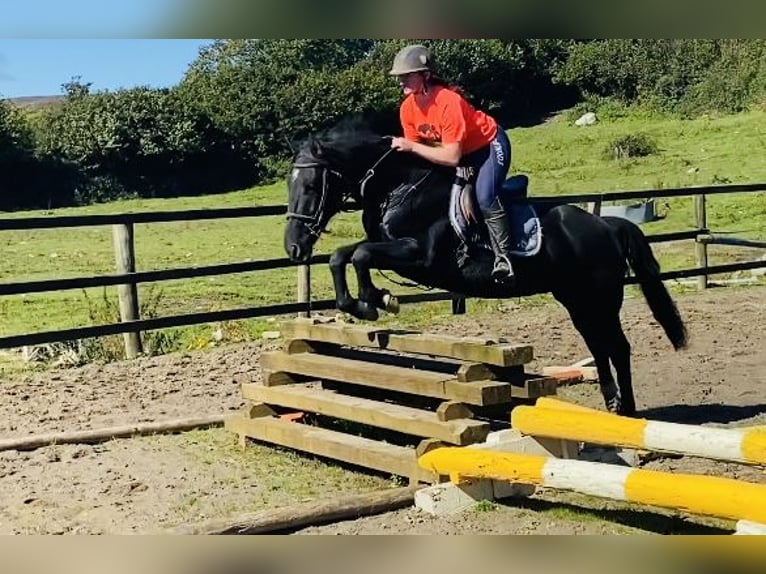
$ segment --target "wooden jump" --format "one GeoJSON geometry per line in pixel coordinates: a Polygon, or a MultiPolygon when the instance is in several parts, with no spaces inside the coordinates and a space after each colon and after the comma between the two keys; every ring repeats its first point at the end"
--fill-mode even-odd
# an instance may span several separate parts
{"type": "Polygon", "coordinates": [[[282,350],[261,354],[261,381],[241,380],[242,397],[249,403],[244,413],[226,420],[226,428],[238,434],[243,443],[251,438],[409,478],[413,482],[434,482],[439,478],[417,466],[417,456],[435,446],[483,443],[492,428],[492,420],[507,425],[512,403],[557,393],[557,379],[524,373],[524,364],[533,357],[532,347],[486,338],[463,338],[352,325],[318,319],[299,319],[281,324],[281,332],[286,339],[282,350]],[[331,421],[347,421],[357,426],[339,425],[331,421]],[[380,441],[381,432],[393,443],[380,441]],[[297,411],[290,421],[283,417],[297,411]]]}
{"type": "Polygon", "coordinates": [[[519,406],[511,412],[511,426],[524,434],[537,437],[554,438],[691,456],[758,465],[766,465],[766,432],[759,429],[747,429],[717,428],[630,418],[584,408],[576,408],[561,401],[542,399],[534,406],[519,406]]]}
{"type": "MultiPolygon", "coordinates": [[[[694,514],[749,521],[762,524],[766,523],[766,486],[724,478],[643,470],[601,463],[559,459],[551,457],[494,452],[473,448],[447,447],[428,452],[419,458],[419,465],[426,471],[441,475],[449,474],[454,482],[461,482],[461,477],[506,480],[577,492],[598,497],[679,510],[694,514]]],[[[556,411],[561,415],[565,411],[556,411]]]]}

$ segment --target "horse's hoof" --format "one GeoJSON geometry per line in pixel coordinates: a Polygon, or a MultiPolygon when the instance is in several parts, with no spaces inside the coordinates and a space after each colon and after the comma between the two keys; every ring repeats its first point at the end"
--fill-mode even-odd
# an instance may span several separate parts
{"type": "Polygon", "coordinates": [[[354,314],[357,318],[364,320],[371,321],[376,321],[379,317],[379,313],[375,307],[364,302],[360,302],[357,309],[358,312],[354,314]]]}
{"type": "Polygon", "coordinates": [[[384,306],[385,311],[394,314],[398,314],[400,311],[400,305],[397,297],[390,293],[386,293],[382,299],[384,306]]]}
{"type": "Polygon", "coordinates": [[[621,416],[635,418],[637,414],[636,408],[630,408],[622,404],[618,407],[617,414],[621,416]]]}

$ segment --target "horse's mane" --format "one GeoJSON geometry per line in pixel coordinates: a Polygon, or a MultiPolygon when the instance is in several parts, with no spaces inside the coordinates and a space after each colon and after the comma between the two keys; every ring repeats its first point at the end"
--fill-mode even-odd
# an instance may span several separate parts
{"type": "Polygon", "coordinates": [[[301,147],[299,153],[314,155],[318,149],[337,157],[346,158],[351,156],[361,148],[371,148],[377,146],[383,147],[383,135],[375,131],[366,119],[356,116],[351,116],[343,119],[338,123],[330,128],[308,137],[301,147]]]}
{"type": "MultiPolygon", "coordinates": [[[[321,160],[336,161],[343,164],[350,163],[358,165],[360,160],[365,170],[382,157],[389,148],[391,134],[382,134],[379,130],[383,124],[361,115],[354,115],[344,118],[333,126],[309,137],[299,149],[296,159],[321,160]],[[360,156],[362,149],[367,153],[360,156]]],[[[396,153],[390,158],[406,169],[444,172],[450,176],[454,173],[454,169],[435,165],[414,154],[402,154],[396,153]]]]}

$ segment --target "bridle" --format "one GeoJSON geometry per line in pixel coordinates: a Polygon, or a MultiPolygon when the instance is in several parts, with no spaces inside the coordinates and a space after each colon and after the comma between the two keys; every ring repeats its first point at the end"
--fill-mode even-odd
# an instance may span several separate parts
{"type": "MultiPolygon", "coordinates": [[[[293,163],[293,169],[299,169],[320,168],[322,171],[322,185],[320,198],[318,206],[313,215],[304,214],[288,210],[286,214],[288,220],[294,219],[300,222],[308,231],[312,235],[319,238],[323,230],[322,222],[327,201],[328,191],[328,176],[332,175],[344,182],[344,176],[339,172],[332,169],[324,162],[315,161],[313,162],[293,163]]],[[[341,200],[341,209],[350,202],[354,195],[353,190],[348,191],[344,191],[341,200]]]]}
{"type": "MultiPolygon", "coordinates": [[[[343,183],[347,183],[347,178],[340,172],[329,167],[328,163],[318,160],[311,161],[295,162],[292,169],[302,169],[317,168],[322,170],[322,187],[318,206],[313,215],[304,214],[288,210],[286,214],[288,220],[293,218],[303,224],[309,233],[319,239],[323,230],[322,222],[326,207],[329,187],[328,182],[329,176],[334,176],[343,183]]],[[[375,170],[386,157],[394,150],[390,148],[367,170],[361,180],[354,185],[345,185],[342,194],[340,204],[340,211],[349,211],[355,208],[356,204],[351,200],[357,200],[364,197],[365,186],[375,174],[375,170]]]]}

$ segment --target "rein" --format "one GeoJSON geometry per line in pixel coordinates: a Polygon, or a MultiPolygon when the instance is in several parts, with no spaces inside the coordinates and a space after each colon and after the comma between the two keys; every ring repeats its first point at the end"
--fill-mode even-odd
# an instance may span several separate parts
{"type": "Polygon", "coordinates": [[[365,187],[367,183],[375,174],[375,168],[379,166],[394,150],[394,148],[389,148],[367,171],[359,183],[361,197],[365,197],[364,196],[365,187]]]}

